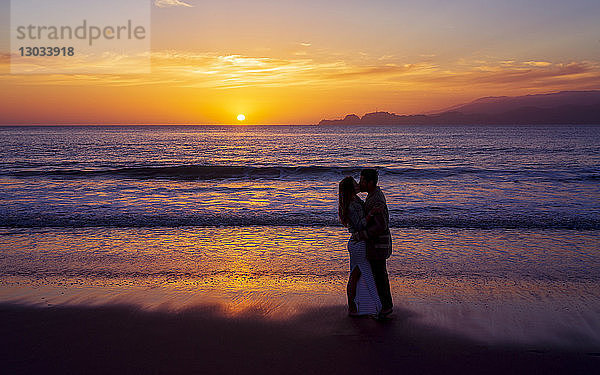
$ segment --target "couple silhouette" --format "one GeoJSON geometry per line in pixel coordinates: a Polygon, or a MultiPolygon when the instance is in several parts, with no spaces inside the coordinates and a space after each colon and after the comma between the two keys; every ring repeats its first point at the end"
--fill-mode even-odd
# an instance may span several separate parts
{"type": "Polygon", "coordinates": [[[339,184],[339,205],[338,212],[341,223],[349,230],[351,236],[348,242],[348,249],[350,256],[350,274],[347,286],[348,312],[349,316],[371,316],[377,318],[384,318],[392,313],[393,306],[386,263],[392,252],[391,234],[389,228],[389,213],[384,194],[378,185],[378,172],[374,169],[362,169],[359,183],[352,177],[346,177],[339,184]],[[358,192],[367,192],[365,202],[358,196],[358,192]]]}

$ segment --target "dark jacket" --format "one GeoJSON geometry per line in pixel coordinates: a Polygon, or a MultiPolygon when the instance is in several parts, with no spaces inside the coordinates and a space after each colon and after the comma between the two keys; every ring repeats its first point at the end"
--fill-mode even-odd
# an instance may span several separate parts
{"type": "Polygon", "coordinates": [[[391,236],[389,228],[389,213],[386,202],[385,196],[378,186],[373,192],[368,195],[365,201],[365,212],[368,214],[374,207],[382,207],[383,213],[374,214],[371,220],[368,221],[366,231],[361,233],[361,237],[365,237],[367,245],[367,259],[385,259],[389,258],[392,252],[392,247],[391,236]]]}

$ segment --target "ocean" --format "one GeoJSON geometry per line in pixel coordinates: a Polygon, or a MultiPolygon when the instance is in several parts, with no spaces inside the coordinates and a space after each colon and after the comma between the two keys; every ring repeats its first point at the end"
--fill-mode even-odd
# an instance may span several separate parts
{"type": "Polygon", "coordinates": [[[460,331],[482,341],[553,345],[600,347],[600,126],[404,126],[398,127],[238,126],[62,126],[54,127],[1,127],[0,135],[0,302],[48,306],[125,303],[152,309],[163,308],[176,309],[197,304],[214,304],[233,315],[254,311],[274,319],[289,316],[312,306],[338,306],[343,309],[348,271],[347,233],[337,220],[337,183],[346,175],[359,178],[360,168],[377,167],[390,211],[394,251],[388,265],[396,309],[408,310],[427,324],[460,331]]]}

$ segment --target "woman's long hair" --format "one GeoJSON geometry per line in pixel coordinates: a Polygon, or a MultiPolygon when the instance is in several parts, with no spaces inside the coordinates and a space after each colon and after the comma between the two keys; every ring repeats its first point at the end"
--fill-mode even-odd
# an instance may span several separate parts
{"type": "Polygon", "coordinates": [[[351,177],[345,177],[339,184],[339,199],[338,214],[340,221],[343,225],[347,227],[349,223],[348,214],[348,208],[354,197],[355,193],[355,180],[351,177]]]}

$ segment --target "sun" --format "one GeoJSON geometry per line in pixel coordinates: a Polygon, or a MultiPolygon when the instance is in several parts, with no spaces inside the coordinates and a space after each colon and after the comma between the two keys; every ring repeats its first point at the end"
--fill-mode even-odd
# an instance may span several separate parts
{"type": "Polygon", "coordinates": [[[237,120],[241,122],[245,120],[246,118],[244,114],[240,114],[237,116],[237,120]]]}

